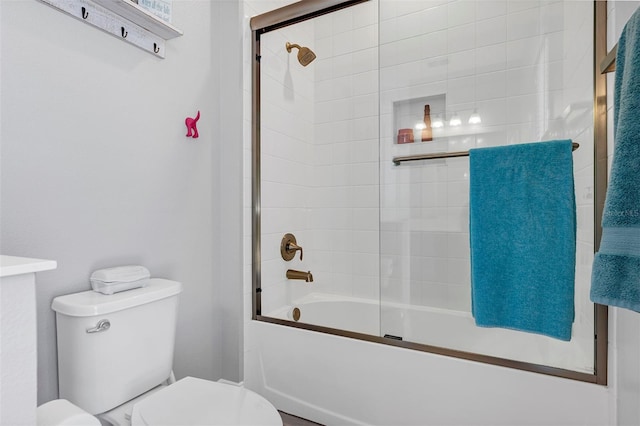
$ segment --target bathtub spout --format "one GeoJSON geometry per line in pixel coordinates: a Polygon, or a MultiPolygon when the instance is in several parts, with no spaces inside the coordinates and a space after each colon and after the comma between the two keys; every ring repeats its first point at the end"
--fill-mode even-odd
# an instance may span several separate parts
{"type": "Polygon", "coordinates": [[[305,272],[303,271],[288,269],[286,273],[286,277],[289,279],[299,280],[303,280],[306,282],[313,282],[313,277],[310,271],[305,272]]]}

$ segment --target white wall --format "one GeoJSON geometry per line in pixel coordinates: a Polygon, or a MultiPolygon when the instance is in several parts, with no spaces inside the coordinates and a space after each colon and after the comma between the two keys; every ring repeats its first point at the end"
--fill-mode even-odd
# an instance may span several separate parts
{"type": "MultiPolygon", "coordinates": [[[[617,402],[616,406],[617,424],[628,426],[640,424],[640,315],[632,311],[618,308],[610,308],[610,332],[612,336],[610,350],[613,368],[610,374],[612,386],[616,389],[617,402]]],[[[608,19],[607,50],[611,49],[617,42],[628,19],[640,5],[640,1],[608,1],[608,19]]],[[[612,160],[615,144],[613,129],[613,98],[615,73],[611,73],[607,75],[608,141],[608,148],[609,166],[612,160]]]]}
{"type": "Polygon", "coordinates": [[[213,342],[220,354],[221,370],[219,376],[239,383],[243,378],[243,335],[244,320],[243,287],[243,250],[244,246],[243,231],[243,99],[243,40],[244,20],[241,3],[236,0],[217,0],[211,3],[213,19],[211,30],[214,56],[211,60],[211,68],[218,90],[211,94],[219,110],[219,120],[215,124],[217,129],[213,155],[214,160],[213,171],[213,218],[214,228],[212,238],[213,246],[214,288],[220,289],[214,304],[210,308],[214,325],[221,327],[221,340],[213,342]]]}
{"type": "Polygon", "coordinates": [[[237,2],[173,1],[173,24],[184,31],[184,36],[167,42],[164,61],[36,1],[2,0],[1,229],[1,253],[58,260],[58,270],[43,276],[37,287],[39,403],[57,397],[55,319],[49,305],[55,296],[89,289],[88,275],[95,269],[124,264],[142,264],[149,268],[153,276],[179,280],[185,285],[180,308],[175,357],[176,376],[192,375],[207,378],[227,377],[236,380],[241,377],[241,293],[238,274],[241,269],[241,229],[240,76],[241,50],[237,2]],[[200,139],[185,138],[184,118],[194,115],[200,110],[200,139]],[[221,312],[225,314],[231,334],[222,331],[221,312]],[[222,339],[231,355],[222,356],[222,339]]]}

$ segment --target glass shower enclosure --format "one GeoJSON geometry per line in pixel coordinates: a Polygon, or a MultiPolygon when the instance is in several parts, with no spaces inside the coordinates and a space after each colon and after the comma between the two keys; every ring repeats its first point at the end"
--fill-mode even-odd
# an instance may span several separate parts
{"type": "Polygon", "coordinates": [[[253,239],[254,319],[589,381],[596,375],[594,344],[595,310],[588,296],[594,247],[594,158],[593,3],[588,1],[372,0],[349,2],[331,2],[328,10],[277,20],[278,10],[264,26],[254,22],[253,239]],[[472,316],[469,237],[469,149],[569,138],[580,147],[573,153],[577,227],[575,299],[575,319],[570,342],[507,329],[477,327],[472,316]]]}

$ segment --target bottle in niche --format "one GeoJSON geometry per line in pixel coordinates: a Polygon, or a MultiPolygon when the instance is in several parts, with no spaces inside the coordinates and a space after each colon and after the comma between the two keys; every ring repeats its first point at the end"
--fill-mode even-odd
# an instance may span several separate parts
{"type": "Polygon", "coordinates": [[[429,141],[433,140],[432,134],[432,130],[430,112],[430,105],[424,105],[424,127],[421,132],[421,142],[429,141]]]}

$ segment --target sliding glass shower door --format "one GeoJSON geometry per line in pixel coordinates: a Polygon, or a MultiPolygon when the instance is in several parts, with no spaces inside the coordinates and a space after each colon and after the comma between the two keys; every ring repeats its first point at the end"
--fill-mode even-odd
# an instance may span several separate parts
{"type": "Polygon", "coordinates": [[[333,7],[290,21],[288,9],[273,12],[284,17],[254,31],[253,243],[254,317],[259,320],[473,360],[595,382],[595,309],[588,296],[594,247],[593,3],[588,1],[364,0],[355,3],[328,1],[333,7]],[[470,181],[469,150],[570,138],[579,148],[572,153],[576,205],[575,314],[570,341],[510,329],[478,327],[473,319],[469,219],[470,181]]]}
{"type": "Polygon", "coordinates": [[[269,316],[373,335],[379,335],[379,155],[377,5],[374,1],[358,5],[261,35],[261,220],[262,312],[269,316]],[[288,234],[294,235],[296,249],[282,239],[288,234]],[[282,245],[291,249],[292,256],[282,256],[282,245]]]}
{"type": "Polygon", "coordinates": [[[592,73],[593,3],[581,1],[498,1],[464,0],[436,2],[380,0],[380,89],[381,129],[380,139],[381,209],[381,333],[417,343],[588,373],[594,373],[593,343],[594,309],[588,298],[593,247],[593,93],[592,73]],[[571,139],[581,147],[573,153],[578,225],[575,308],[575,319],[571,342],[512,330],[477,327],[472,316],[469,236],[469,157],[463,155],[467,150],[555,139],[571,139]],[[402,161],[426,154],[434,154],[430,160],[402,161]],[[402,133],[409,131],[413,141],[402,139],[402,133]],[[452,159],[446,153],[463,153],[452,159]],[[428,125],[430,132],[424,139],[424,128],[428,125]]]}

